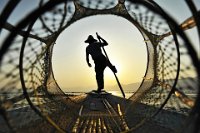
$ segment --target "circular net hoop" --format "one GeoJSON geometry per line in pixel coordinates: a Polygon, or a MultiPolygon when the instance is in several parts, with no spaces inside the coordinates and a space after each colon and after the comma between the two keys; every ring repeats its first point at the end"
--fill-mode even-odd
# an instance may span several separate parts
{"type": "Polygon", "coordinates": [[[92,128],[85,125],[103,125],[95,127],[95,131],[105,130],[108,132],[147,132],[149,128],[157,130],[156,125],[166,129],[166,132],[199,132],[198,125],[200,118],[199,113],[200,107],[199,82],[200,68],[198,54],[198,49],[195,49],[189,39],[185,34],[184,30],[189,30],[195,26],[200,34],[200,13],[196,10],[193,2],[185,1],[191,11],[193,16],[179,26],[170,16],[170,14],[165,13],[159,5],[153,1],[141,0],[75,0],[58,0],[54,1],[40,0],[34,10],[30,11],[18,24],[13,25],[7,21],[9,16],[14,12],[14,8],[21,3],[18,1],[13,2],[9,0],[3,8],[0,18],[0,39],[2,40],[0,44],[0,123],[1,121],[0,130],[4,132],[80,132],[78,131],[92,132],[92,128]],[[123,107],[122,115],[114,116],[110,114],[107,118],[94,116],[87,118],[83,116],[80,119],[80,109],[87,97],[87,94],[73,95],[65,94],[59,86],[54,77],[52,65],[52,53],[56,40],[62,33],[66,29],[72,24],[86,17],[96,15],[116,15],[126,19],[137,27],[144,39],[147,49],[147,61],[146,71],[142,83],[138,89],[127,101],[123,107]],[[114,118],[122,120],[122,126],[113,121],[114,118]],[[82,127],[78,127],[75,123],[81,123],[82,120],[82,127]]]}

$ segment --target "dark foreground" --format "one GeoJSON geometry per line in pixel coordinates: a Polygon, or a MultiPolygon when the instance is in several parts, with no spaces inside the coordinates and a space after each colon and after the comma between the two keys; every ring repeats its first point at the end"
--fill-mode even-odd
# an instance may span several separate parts
{"type": "MultiPolygon", "coordinates": [[[[58,124],[60,128],[67,132],[78,133],[115,133],[123,132],[146,133],[171,133],[175,132],[169,127],[164,126],[152,119],[148,119],[142,111],[145,108],[155,108],[139,103],[134,103],[130,100],[121,98],[105,92],[101,94],[97,94],[92,92],[82,96],[71,96],[72,99],[79,99],[80,103],[76,103],[80,105],[79,108],[67,108],[61,112],[56,112],[50,115],[53,119],[56,124],[58,124]]],[[[53,133],[54,132],[59,132],[55,128],[45,121],[38,116],[35,120],[22,122],[20,126],[16,127],[18,132],[27,132],[31,133],[40,132],[45,132],[45,133],[49,132],[53,133]]],[[[173,117],[174,115],[180,119],[184,119],[185,116],[178,114],[174,114],[168,111],[165,111],[166,114],[173,117]]],[[[2,119],[0,124],[1,124],[0,128],[2,132],[7,132],[8,129],[2,119]]],[[[30,108],[25,112],[21,112],[25,114],[28,113],[35,113],[30,108]]],[[[16,111],[20,112],[21,109],[19,109],[9,113],[15,113],[16,111]]],[[[20,121],[21,120],[14,120],[13,124],[20,121]]]]}

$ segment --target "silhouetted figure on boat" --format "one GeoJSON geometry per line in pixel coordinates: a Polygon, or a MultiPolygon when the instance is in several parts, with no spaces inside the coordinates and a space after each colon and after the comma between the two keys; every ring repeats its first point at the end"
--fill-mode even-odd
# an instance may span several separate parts
{"type": "Polygon", "coordinates": [[[86,41],[85,39],[85,43],[89,43],[89,44],[86,48],[86,60],[89,67],[93,67],[92,66],[89,61],[89,56],[90,54],[93,60],[94,60],[95,66],[96,78],[98,87],[97,92],[98,93],[100,93],[103,88],[104,90],[104,71],[107,66],[115,73],[117,73],[117,70],[104,55],[102,52],[101,47],[105,46],[109,45],[108,44],[104,39],[99,36],[97,36],[100,41],[101,39],[101,42],[97,42],[97,40],[92,37],[94,36],[90,35],[89,35],[87,39],[86,41]]]}

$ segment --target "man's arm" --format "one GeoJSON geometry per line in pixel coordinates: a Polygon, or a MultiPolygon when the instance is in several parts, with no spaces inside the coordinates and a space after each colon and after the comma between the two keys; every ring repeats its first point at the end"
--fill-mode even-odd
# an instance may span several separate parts
{"type": "Polygon", "coordinates": [[[86,48],[86,61],[89,67],[93,67],[92,66],[89,61],[89,53],[86,48]]]}
{"type": "Polygon", "coordinates": [[[98,41],[102,40],[101,45],[102,46],[107,46],[108,45],[107,41],[103,39],[103,38],[98,35],[97,38],[100,40],[98,41]]]}

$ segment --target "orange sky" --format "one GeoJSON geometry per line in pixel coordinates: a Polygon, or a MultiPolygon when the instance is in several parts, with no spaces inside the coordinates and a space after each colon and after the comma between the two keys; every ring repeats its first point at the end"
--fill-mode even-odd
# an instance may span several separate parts
{"type": "MultiPolygon", "coordinates": [[[[112,64],[115,65],[118,70],[117,74],[122,84],[128,84],[136,82],[141,82],[146,70],[147,55],[145,43],[144,42],[142,36],[135,26],[123,18],[115,16],[107,15],[109,16],[95,16],[83,19],[75,23],[65,30],[59,37],[54,47],[52,60],[54,73],[56,80],[62,89],[68,88],[81,87],[83,88],[92,87],[96,88],[96,81],[95,77],[94,64],[92,59],[90,57],[90,62],[93,64],[92,69],[87,66],[85,54],[85,49],[88,44],[84,43],[88,36],[88,35],[92,34],[96,39],[96,31],[110,44],[105,48],[112,64]]],[[[113,74],[109,68],[106,68],[105,73],[105,86],[112,86],[116,84],[116,82],[113,74]]]]}

